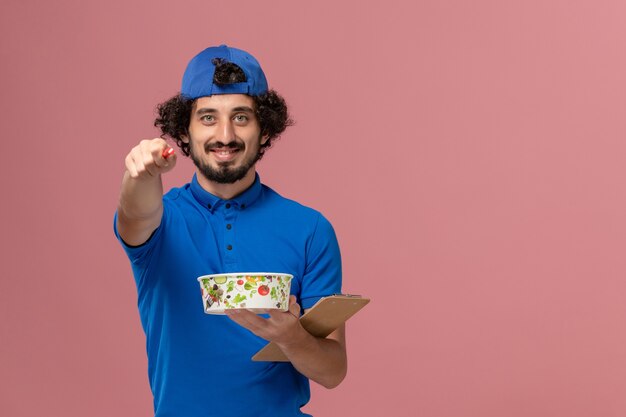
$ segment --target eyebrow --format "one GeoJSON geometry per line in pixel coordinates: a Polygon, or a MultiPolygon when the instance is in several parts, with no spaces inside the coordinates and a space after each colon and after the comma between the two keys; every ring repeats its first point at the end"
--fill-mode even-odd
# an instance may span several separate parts
{"type": "Polygon", "coordinates": [[[251,108],[247,106],[240,106],[233,109],[233,112],[245,112],[254,113],[254,110],[251,108]]]}
{"type": "MultiPolygon", "coordinates": [[[[201,108],[196,111],[196,115],[212,114],[217,113],[218,113],[218,110],[213,108],[201,108]]],[[[241,112],[254,113],[254,111],[251,107],[245,106],[239,106],[232,109],[233,113],[237,112],[241,112]]]]}

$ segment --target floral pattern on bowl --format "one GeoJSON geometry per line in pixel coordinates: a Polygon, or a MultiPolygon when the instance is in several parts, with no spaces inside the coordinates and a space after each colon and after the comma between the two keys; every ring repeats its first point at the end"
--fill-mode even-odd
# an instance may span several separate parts
{"type": "Polygon", "coordinates": [[[206,275],[198,278],[200,285],[204,311],[208,314],[224,314],[225,310],[238,308],[247,309],[257,313],[264,313],[274,309],[287,311],[289,298],[292,275],[280,273],[266,273],[239,273],[206,275]]]}

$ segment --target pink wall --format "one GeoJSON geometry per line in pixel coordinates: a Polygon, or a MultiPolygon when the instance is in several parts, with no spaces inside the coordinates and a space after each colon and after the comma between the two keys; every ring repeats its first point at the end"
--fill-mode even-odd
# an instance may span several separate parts
{"type": "MultiPolygon", "coordinates": [[[[374,300],[349,326],[350,372],[343,385],[332,392],[316,387],[307,410],[317,416],[524,417],[626,416],[626,238],[624,165],[626,152],[626,4],[622,1],[478,1],[442,0],[364,3],[355,1],[277,2],[244,1],[24,2],[9,0],[0,5],[2,157],[2,278],[0,282],[0,415],[9,417],[54,416],[149,416],[151,409],[144,346],[128,263],[110,230],[126,152],[140,139],[156,136],[151,124],[155,104],[177,92],[186,61],[203,47],[223,42],[252,51],[264,65],[271,85],[287,98],[298,122],[268,154],[259,167],[263,180],[285,195],[322,210],[335,226],[343,248],[346,291],[370,296],[374,300]]],[[[168,187],[188,181],[193,167],[186,161],[166,178],[168,187]]]]}

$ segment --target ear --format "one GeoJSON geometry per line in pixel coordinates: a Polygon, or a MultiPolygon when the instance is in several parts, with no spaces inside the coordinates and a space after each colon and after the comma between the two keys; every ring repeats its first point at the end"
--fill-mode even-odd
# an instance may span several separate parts
{"type": "Polygon", "coordinates": [[[188,144],[189,144],[189,139],[188,135],[181,135],[180,138],[183,143],[188,144]]]}
{"type": "Polygon", "coordinates": [[[265,145],[266,143],[269,139],[269,135],[263,135],[261,138],[261,142],[260,140],[261,145],[265,145]]]}

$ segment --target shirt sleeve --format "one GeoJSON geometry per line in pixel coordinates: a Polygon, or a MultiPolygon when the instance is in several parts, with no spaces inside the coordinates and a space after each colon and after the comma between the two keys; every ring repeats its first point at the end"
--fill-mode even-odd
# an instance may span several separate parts
{"type": "Polygon", "coordinates": [[[118,211],[116,211],[114,215],[113,224],[114,233],[133,266],[134,267],[145,267],[150,261],[151,257],[159,243],[168,210],[166,209],[167,205],[164,200],[164,207],[160,225],[152,234],[147,241],[140,245],[136,246],[128,245],[121,237],[117,228],[118,211]]]}
{"type": "Polygon", "coordinates": [[[302,281],[301,300],[303,309],[311,308],[320,298],[336,294],[341,293],[342,279],[342,274],[340,250],[334,230],[329,221],[320,214],[313,234],[307,249],[305,272],[302,281]]]}

